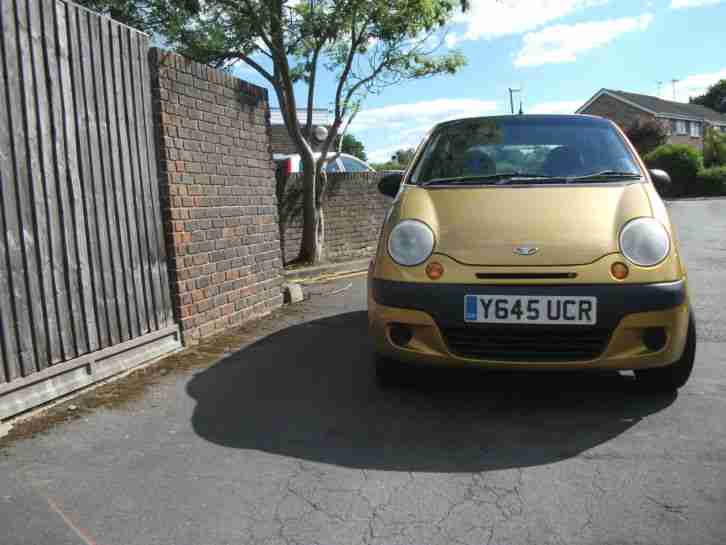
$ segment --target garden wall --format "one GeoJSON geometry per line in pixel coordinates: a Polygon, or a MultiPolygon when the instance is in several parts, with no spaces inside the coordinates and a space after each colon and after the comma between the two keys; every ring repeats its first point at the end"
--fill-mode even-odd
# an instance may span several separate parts
{"type": "MultiPolygon", "coordinates": [[[[367,257],[374,253],[382,223],[392,200],[379,193],[377,186],[383,173],[340,173],[327,175],[329,180],[325,202],[323,209],[325,224],[325,245],[327,258],[334,262],[367,257]]],[[[302,235],[302,178],[298,175],[291,175],[286,180],[282,177],[278,177],[278,197],[280,205],[280,235],[282,242],[284,262],[288,263],[296,258],[299,252],[302,235]]]]}
{"type": "Polygon", "coordinates": [[[167,236],[172,295],[183,337],[186,344],[267,313],[282,304],[281,283],[282,264],[277,217],[274,170],[270,150],[267,91],[209,67],[157,49],[152,51],[152,63],[160,159],[160,184],[167,236]]]}

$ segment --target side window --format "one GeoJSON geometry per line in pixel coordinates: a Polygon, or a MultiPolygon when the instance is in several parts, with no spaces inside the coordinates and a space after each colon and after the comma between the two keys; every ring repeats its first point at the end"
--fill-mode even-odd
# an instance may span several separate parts
{"type": "Polygon", "coordinates": [[[369,170],[367,166],[359,160],[349,157],[343,156],[339,158],[343,165],[343,170],[346,172],[365,172],[369,170]]]}
{"type": "Polygon", "coordinates": [[[341,172],[340,171],[340,170],[337,160],[331,160],[333,161],[328,161],[325,166],[325,171],[329,173],[341,172]]]}

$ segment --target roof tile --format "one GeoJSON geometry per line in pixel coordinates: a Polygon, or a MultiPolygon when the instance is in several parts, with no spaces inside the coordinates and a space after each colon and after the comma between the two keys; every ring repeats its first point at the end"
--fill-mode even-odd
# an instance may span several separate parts
{"type": "Polygon", "coordinates": [[[721,124],[726,124],[726,114],[722,114],[711,109],[700,105],[688,103],[683,103],[661,99],[657,97],[627,92],[619,90],[604,89],[607,93],[618,96],[635,104],[661,115],[674,115],[702,119],[721,124]]]}

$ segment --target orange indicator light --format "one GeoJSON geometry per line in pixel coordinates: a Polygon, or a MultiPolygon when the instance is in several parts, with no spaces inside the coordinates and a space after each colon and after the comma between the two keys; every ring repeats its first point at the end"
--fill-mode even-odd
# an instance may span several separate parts
{"type": "Polygon", "coordinates": [[[443,276],[444,270],[443,266],[437,262],[430,262],[426,267],[426,273],[429,278],[433,280],[437,280],[443,276]]]}
{"type": "Polygon", "coordinates": [[[617,262],[612,264],[611,269],[611,273],[613,277],[619,280],[623,280],[628,276],[629,272],[627,265],[621,262],[617,262]]]}

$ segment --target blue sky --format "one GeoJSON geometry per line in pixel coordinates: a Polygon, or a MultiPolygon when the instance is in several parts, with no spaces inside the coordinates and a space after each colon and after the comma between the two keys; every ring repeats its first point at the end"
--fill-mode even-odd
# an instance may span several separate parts
{"type": "MultiPolygon", "coordinates": [[[[508,87],[520,88],[525,113],[571,113],[602,87],[656,95],[661,80],[660,94],[664,98],[673,99],[672,79],[676,78],[676,100],[684,101],[726,76],[726,0],[498,0],[472,0],[472,10],[457,16],[446,35],[447,45],[463,51],[469,65],[456,75],[404,83],[367,99],[350,129],[365,145],[371,160],[385,161],[396,149],[415,146],[426,131],[436,122],[455,117],[509,112],[508,87]]],[[[334,91],[332,79],[325,79],[317,97],[317,107],[327,107],[334,91]]],[[[259,85],[265,82],[244,68],[238,75],[259,85]]]]}

